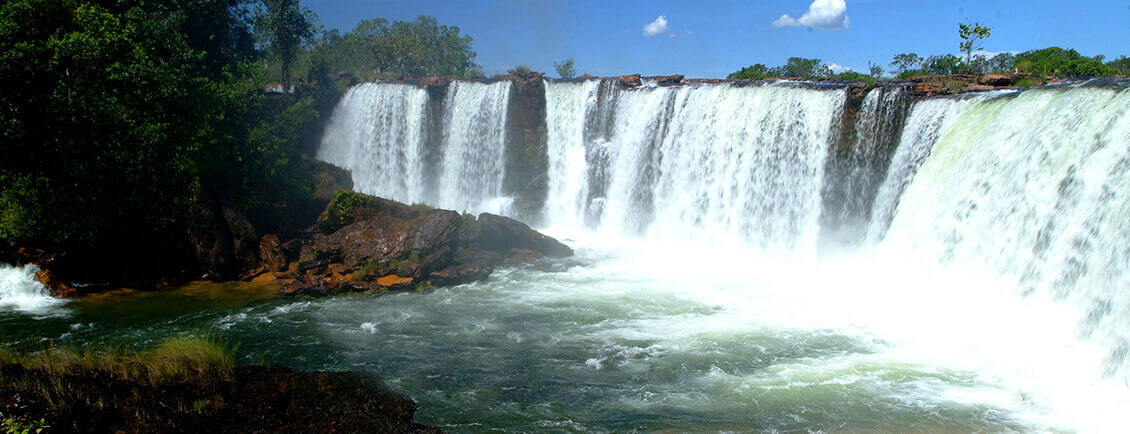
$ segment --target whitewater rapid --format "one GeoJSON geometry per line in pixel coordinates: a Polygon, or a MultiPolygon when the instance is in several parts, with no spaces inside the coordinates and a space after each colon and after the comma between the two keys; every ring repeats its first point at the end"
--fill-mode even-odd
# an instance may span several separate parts
{"type": "Polygon", "coordinates": [[[0,263],[0,311],[6,310],[34,314],[44,314],[53,312],[55,307],[65,304],[66,300],[52,297],[49,290],[35,278],[36,274],[40,269],[34,265],[14,266],[0,263]]]}

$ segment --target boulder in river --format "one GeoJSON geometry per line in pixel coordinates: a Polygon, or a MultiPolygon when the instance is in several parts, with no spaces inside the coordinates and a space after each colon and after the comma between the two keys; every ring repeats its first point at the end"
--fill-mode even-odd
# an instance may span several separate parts
{"type": "Polygon", "coordinates": [[[574,254],[570,248],[552,238],[536,232],[523,223],[506,217],[485,213],[477,217],[420,205],[407,205],[385,199],[342,190],[334,199],[318,219],[315,232],[303,239],[296,265],[290,271],[279,276],[283,294],[325,295],[353,291],[380,291],[390,289],[453,285],[486,279],[496,266],[530,263],[544,256],[565,257],[574,254]]]}

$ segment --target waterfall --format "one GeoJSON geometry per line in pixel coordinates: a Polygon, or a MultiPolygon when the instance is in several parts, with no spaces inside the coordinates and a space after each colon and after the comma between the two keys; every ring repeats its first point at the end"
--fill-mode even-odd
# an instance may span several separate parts
{"type": "MultiPolygon", "coordinates": [[[[1130,211],[1130,91],[1118,86],[1074,86],[1031,90],[1018,93],[995,93],[959,101],[927,101],[916,106],[899,152],[903,161],[920,160],[929,142],[937,140],[898,201],[888,234],[879,246],[882,252],[918,259],[939,269],[986,277],[1003,289],[1013,289],[1019,296],[1043,298],[1071,306],[1080,316],[1078,334],[1107,350],[1106,374],[1130,384],[1130,368],[1127,364],[1130,341],[1130,211]]],[[[898,190],[908,176],[892,170],[884,191],[898,190]]],[[[884,198],[883,209],[876,213],[890,213],[890,201],[884,198]]]]}
{"type": "Polygon", "coordinates": [[[909,99],[901,86],[879,86],[868,92],[859,107],[853,128],[841,133],[841,142],[829,160],[823,193],[824,201],[822,215],[822,242],[837,245],[857,245],[866,233],[878,189],[883,182],[904,126],[909,99]],[[854,139],[850,136],[849,132],[854,134],[854,139]]]}
{"type": "Polygon", "coordinates": [[[425,188],[425,144],[428,120],[428,94],[423,88],[398,84],[366,83],[350,89],[344,96],[328,122],[317,157],[322,160],[351,171],[355,189],[360,192],[408,203],[429,201],[425,188]]]}
{"type": "Polygon", "coordinates": [[[843,91],[809,89],[787,85],[650,87],[618,91],[614,97],[607,94],[606,82],[590,81],[580,85],[572,83],[547,83],[551,193],[546,209],[553,222],[574,222],[585,216],[601,231],[663,239],[734,240],[771,250],[812,253],[817,239],[823,167],[834,129],[832,124],[842,111],[843,91]]]}
{"type": "Polygon", "coordinates": [[[943,130],[948,128],[947,122],[952,121],[955,113],[972,104],[974,100],[981,100],[984,96],[965,98],[960,101],[948,98],[922,101],[915,104],[903,128],[899,144],[893,156],[885,178],[878,191],[871,207],[871,216],[866,236],[869,244],[875,244],[884,237],[894,215],[900,196],[918,169],[929,155],[934,144],[943,130]]]}
{"type": "Polygon", "coordinates": [[[543,213],[552,226],[577,227],[582,226],[585,219],[585,204],[589,196],[589,168],[585,158],[588,153],[585,138],[586,113],[597,105],[597,94],[601,81],[589,80],[582,83],[546,83],[548,167],[547,175],[550,180],[548,193],[543,213]]]}
{"type": "Polygon", "coordinates": [[[9,309],[26,312],[39,312],[53,306],[67,302],[64,300],[53,298],[47,288],[34,278],[39,269],[36,265],[15,266],[0,264],[0,309],[9,309]]]}
{"type": "Polygon", "coordinates": [[[422,203],[462,211],[504,212],[507,200],[501,196],[510,81],[493,83],[455,82],[449,85],[441,102],[431,101],[427,90],[422,86],[388,83],[368,83],[352,87],[339,103],[327,125],[318,154],[319,159],[351,171],[356,191],[408,203],[422,203]],[[439,113],[441,119],[430,119],[431,113],[439,113]],[[441,104],[441,110],[434,110],[433,104],[441,104]]]}
{"type": "Polygon", "coordinates": [[[492,84],[485,84],[469,82],[455,82],[448,87],[444,102],[444,127],[442,151],[442,171],[440,176],[437,206],[462,211],[471,210],[501,212],[499,206],[504,172],[507,109],[511,85],[508,80],[492,84]]]}
{"type": "MultiPolygon", "coordinates": [[[[582,229],[606,236],[736,246],[796,259],[815,258],[824,237],[865,242],[880,255],[921,263],[930,269],[988,278],[992,288],[1024,298],[1042,298],[1067,306],[1079,314],[1079,335],[1107,351],[1106,373],[1128,383],[1130,344],[1130,202],[1130,94],[1122,81],[911,100],[899,87],[878,87],[866,95],[853,118],[846,106],[848,95],[842,87],[795,84],[650,86],[623,90],[616,81],[546,82],[547,197],[541,211],[551,226],[582,229]]],[[[461,211],[504,211],[509,199],[502,196],[510,83],[454,82],[441,95],[415,85],[367,83],[349,91],[332,117],[318,157],[351,170],[358,190],[409,202],[421,201],[461,211]]]]}

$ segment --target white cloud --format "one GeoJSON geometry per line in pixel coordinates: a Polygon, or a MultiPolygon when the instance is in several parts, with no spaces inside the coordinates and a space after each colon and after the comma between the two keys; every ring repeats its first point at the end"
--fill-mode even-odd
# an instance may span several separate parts
{"type": "Polygon", "coordinates": [[[799,18],[794,18],[785,13],[771,24],[776,27],[795,26],[812,27],[827,30],[840,30],[848,28],[850,24],[850,20],[846,13],[846,0],[814,0],[811,4],[808,11],[799,18]]]}
{"type": "Polygon", "coordinates": [[[829,63],[828,66],[831,71],[835,74],[839,74],[847,71],[851,71],[853,69],[847,66],[843,66],[836,63],[829,63]]]}
{"type": "Polygon", "coordinates": [[[656,20],[643,26],[643,34],[648,37],[668,33],[668,22],[665,15],[660,15],[656,20]]]}
{"type": "Polygon", "coordinates": [[[972,53],[972,56],[977,57],[981,57],[986,59],[990,59],[1000,54],[1009,54],[1016,55],[1020,53],[1019,51],[1013,50],[1004,51],[1000,52],[996,52],[984,50],[979,50],[972,53]]]}

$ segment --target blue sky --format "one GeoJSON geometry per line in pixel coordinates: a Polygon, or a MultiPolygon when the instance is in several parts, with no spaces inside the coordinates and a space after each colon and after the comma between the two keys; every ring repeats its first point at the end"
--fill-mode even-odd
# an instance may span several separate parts
{"type": "Polygon", "coordinates": [[[871,60],[886,67],[893,55],[911,51],[922,56],[958,52],[957,24],[967,18],[993,28],[983,48],[991,52],[1021,51],[1052,46],[1071,47],[1088,56],[1106,55],[1108,59],[1130,54],[1130,0],[1098,1],[901,0],[814,0],[650,1],[487,0],[465,1],[439,0],[302,0],[302,4],[317,13],[323,26],[349,32],[362,19],[412,20],[419,15],[434,15],[440,24],[458,26],[463,33],[473,36],[478,62],[488,76],[522,64],[553,75],[553,62],[572,56],[578,72],[602,76],[641,73],[645,75],[683,74],[689,77],[719,78],[750,64],[782,65],[791,56],[821,58],[824,62],[863,71],[871,60]]]}

